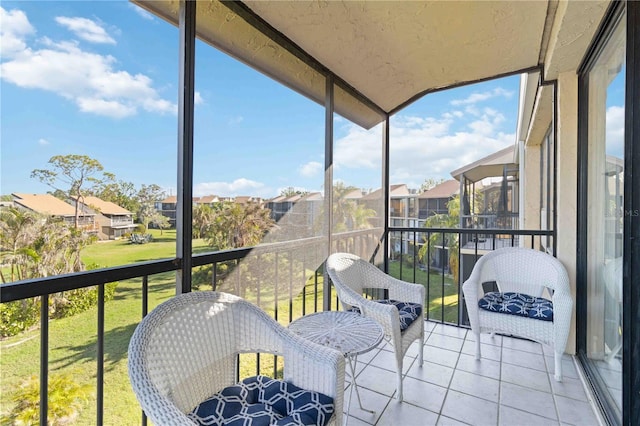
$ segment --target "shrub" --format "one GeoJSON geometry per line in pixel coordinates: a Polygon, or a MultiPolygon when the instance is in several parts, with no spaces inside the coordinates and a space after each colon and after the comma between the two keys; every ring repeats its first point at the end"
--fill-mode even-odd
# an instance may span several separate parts
{"type": "MultiPolygon", "coordinates": [[[[90,287],[72,290],[60,293],[53,296],[51,311],[51,318],[61,318],[71,316],[89,309],[98,304],[98,285],[90,287]]],[[[117,286],[117,282],[105,284],[104,301],[107,302],[113,298],[117,286]]]]}
{"type": "Polygon", "coordinates": [[[39,321],[40,315],[40,297],[0,304],[0,337],[6,337],[15,335],[28,329],[39,321]]]}
{"type": "Polygon", "coordinates": [[[134,244],[144,244],[153,240],[153,238],[152,234],[146,234],[132,233],[129,238],[129,241],[134,244]]]}
{"type": "MultiPolygon", "coordinates": [[[[78,416],[79,412],[88,399],[90,389],[89,385],[80,385],[67,375],[51,375],[48,379],[48,410],[47,415],[49,424],[59,425],[72,424],[78,416]]],[[[15,404],[11,412],[2,418],[2,424],[16,424],[35,425],[39,424],[40,390],[40,382],[38,376],[30,376],[13,394],[11,401],[15,404]]]]}
{"type": "Polygon", "coordinates": [[[414,263],[414,255],[412,254],[404,254],[403,257],[403,261],[407,266],[412,267],[413,267],[414,263]]]}
{"type": "MultiPolygon", "coordinates": [[[[13,302],[0,304],[0,337],[9,337],[24,331],[37,324],[40,318],[41,297],[37,297],[13,302]]],[[[77,314],[97,305],[98,293],[98,287],[94,286],[55,294],[49,300],[49,312],[51,318],[61,318],[77,314]]],[[[113,299],[117,286],[117,282],[106,284],[104,295],[105,302],[113,299]]],[[[94,264],[87,265],[86,270],[97,269],[101,266],[94,264]]]]}

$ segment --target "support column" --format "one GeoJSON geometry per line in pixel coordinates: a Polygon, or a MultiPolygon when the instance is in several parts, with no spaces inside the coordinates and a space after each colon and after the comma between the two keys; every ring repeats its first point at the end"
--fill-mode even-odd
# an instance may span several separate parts
{"type": "Polygon", "coordinates": [[[564,165],[568,167],[558,167],[557,174],[557,228],[556,232],[557,248],[556,256],[563,264],[568,272],[574,304],[571,327],[566,350],[567,353],[574,354],[576,349],[575,310],[576,293],[577,211],[577,178],[576,169],[578,162],[577,148],[578,144],[577,131],[577,120],[578,80],[575,72],[567,72],[558,75],[558,93],[557,142],[557,164],[564,165]]]}
{"type": "Polygon", "coordinates": [[[179,83],[178,106],[178,160],[176,223],[176,257],[182,267],[177,271],[176,282],[176,294],[191,292],[192,250],[193,167],[194,90],[195,81],[195,37],[196,15],[196,1],[180,1],[179,20],[179,83]]]}
{"type": "MultiPolygon", "coordinates": [[[[541,145],[525,144],[521,142],[520,149],[520,208],[520,229],[535,230],[542,229],[542,206],[540,202],[541,198],[541,145]]],[[[531,242],[531,237],[526,237],[526,241],[523,241],[523,247],[532,247],[531,242]]],[[[552,224],[547,224],[546,229],[550,229],[552,224]]],[[[534,248],[539,248],[535,244],[534,248]]]]}
{"type": "MultiPolygon", "coordinates": [[[[326,249],[327,257],[332,254],[333,210],[333,147],[334,133],[333,126],[334,104],[334,80],[333,75],[326,75],[325,103],[325,166],[324,185],[325,231],[324,235],[326,239],[327,245],[326,249]]],[[[330,310],[331,300],[331,288],[326,270],[323,271],[323,310],[326,311],[330,310]]]]}

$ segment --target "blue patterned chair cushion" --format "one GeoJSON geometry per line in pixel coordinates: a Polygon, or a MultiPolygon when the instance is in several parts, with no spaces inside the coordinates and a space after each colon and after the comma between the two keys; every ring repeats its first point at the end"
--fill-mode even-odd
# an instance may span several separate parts
{"type": "MultiPolygon", "coordinates": [[[[398,309],[399,315],[401,332],[405,330],[418,318],[422,318],[422,305],[415,303],[403,302],[390,299],[383,299],[381,300],[375,300],[375,302],[394,305],[398,309]]],[[[350,310],[354,312],[360,313],[360,309],[354,306],[350,310]]]]}
{"type": "Polygon", "coordinates": [[[553,321],[553,305],[551,301],[547,299],[530,296],[522,293],[510,292],[501,293],[499,292],[488,292],[478,302],[479,307],[488,311],[522,316],[547,321],[553,321]]]}
{"type": "Polygon", "coordinates": [[[200,425],[232,426],[309,425],[325,426],[333,414],[334,409],[333,398],[317,392],[307,391],[289,383],[264,376],[256,376],[245,379],[236,385],[228,387],[200,404],[187,416],[200,425]]]}

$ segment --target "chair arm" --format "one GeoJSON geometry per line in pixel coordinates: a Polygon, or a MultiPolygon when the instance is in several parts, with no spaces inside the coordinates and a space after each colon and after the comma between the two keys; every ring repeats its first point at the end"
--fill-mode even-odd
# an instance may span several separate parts
{"type": "Polygon", "coordinates": [[[398,310],[394,305],[379,303],[372,300],[363,299],[364,301],[360,306],[361,311],[364,316],[372,319],[382,326],[384,334],[388,338],[393,338],[394,335],[400,335],[400,322],[398,310]]]}
{"type": "Polygon", "coordinates": [[[141,343],[140,333],[134,333],[134,337],[130,340],[129,350],[128,371],[131,385],[145,413],[152,422],[157,425],[168,424],[181,426],[186,425],[193,426],[194,422],[188,418],[186,414],[179,410],[175,403],[162,393],[151,378],[146,366],[147,362],[141,351],[137,348],[141,343]]]}
{"type": "Polygon", "coordinates": [[[338,298],[343,305],[346,304],[350,306],[354,306],[359,307],[363,302],[367,300],[360,294],[347,285],[339,281],[339,279],[335,277],[330,277],[338,294],[338,298]]]}
{"type": "Polygon", "coordinates": [[[479,332],[479,318],[478,303],[481,283],[475,279],[473,279],[473,274],[468,280],[463,283],[462,287],[465,303],[467,310],[471,327],[474,332],[479,332]]]}
{"type": "Polygon", "coordinates": [[[420,284],[416,284],[403,281],[390,277],[389,282],[389,295],[390,299],[406,302],[417,303],[424,307],[425,301],[425,287],[420,284]]]}
{"type": "Polygon", "coordinates": [[[569,332],[573,307],[573,300],[570,294],[564,291],[555,291],[552,297],[554,321],[554,337],[556,350],[560,349],[563,351],[565,350],[569,332]]]}
{"type": "Polygon", "coordinates": [[[334,398],[335,414],[335,425],[341,425],[343,407],[345,379],[345,360],[343,354],[334,349],[314,343],[295,334],[285,329],[282,334],[285,360],[284,380],[304,389],[319,392],[334,398]]]}
{"type": "Polygon", "coordinates": [[[299,336],[281,325],[257,306],[250,304],[245,304],[247,311],[239,318],[243,332],[241,350],[251,352],[266,352],[283,356],[285,360],[284,379],[304,389],[323,393],[334,398],[344,389],[344,357],[340,352],[334,349],[316,344],[299,336]]]}

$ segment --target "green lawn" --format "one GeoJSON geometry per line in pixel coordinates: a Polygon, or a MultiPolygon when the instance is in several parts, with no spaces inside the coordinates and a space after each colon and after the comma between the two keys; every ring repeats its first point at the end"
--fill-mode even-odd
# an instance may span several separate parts
{"type": "MultiPolygon", "coordinates": [[[[124,239],[113,241],[98,242],[84,249],[82,253],[82,258],[86,265],[97,264],[101,267],[109,267],[166,258],[174,258],[176,251],[175,243],[176,235],[175,229],[161,231],[153,229],[148,231],[153,235],[153,239],[150,243],[142,244],[132,244],[128,240],[124,239]]],[[[205,240],[197,239],[193,241],[193,253],[199,253],[210,251],[205,240]]]]}
{"type": "MultiPolygon", "coordinates": [[[[119,282],[114,298],[105,304],[104,423],[108,425],[135,425],[140,423],[140,410],[130,386],[127,374],[127,351],[129,339],[141,317],[142,306],[141,278],[119,282]]],[[[71,376],[79,383],[89,384],[93,392],[75,424],[88,425],[95,424],[96,352],[97,307],[73,317],[50,321],[49,358],[50,375],[63,373],[71,376]]],[[[0,375],[3,391],[0,397],[0,413],[4,414],[10,411],[13,405],[10,390],[17,388],[24,379],[39,372],[40,330],[32,330],[0,342],[2,361],[0,375]]],[[[81,253],[86,264],[94,263],[102,267],[107,267],[175,256],[175,230],[163,231],[152,230],[154,237],[152,242],[140,245],[132,244],[125,240],[101,242],[88,247],[81,253]]],[[[457,304],[457,287],[449,277],[445,277],[443,286],[441,274],[433,273],[429,275],[428,313],[430,318],[440,320],[444,307],[444,320],[456,322],[457,304]]],[[[277,309],[279,322],[286,326],[290,317],[295,319],[302,315],[302,294],[295,295],[292,304],[286,297],[278,301],[277,308],[272,295],[261,295],[261,307],[271,314],[277,309]]],[[[171,272],[149,277],[149,310],[175,295],[175,273],[171,272]]],[[[313,283],[312,278],[306,285],[306,313],[314,312],[313,283]]],[[[273,356],[263,356],[260,360],[261,371],[269,375],[273,370],[273,356]]],[[[242,375],[250,375],[255,367],[255,358],[242,358],[242,375]]],[[[209,251],[203,240],[194,240],[194,253],[209,251]]],[[[416,270],[416,282],[427,285],[427,272],[416,270]]],[[[390,273],[397,278],[400,274],[399,263],[393,261],[390,265],[390,273]]],[[[413,270],[404,266],[402,279],[413,281],[413,270]]],[[[319,309],[322,309],[322,277],[318,286],[319,309]]],[[[247,293],[247,299],[251,300],[256,296],[247,293]]],[[[308,277],[314,271],[307,271],[308,277]]]]}
{"type": "Polygon", "coordinates": [[[441,321],[457,323],[458,307],[458,287],[450,275],[444,275],[444,280],[442,274],[438,272],[431,272],[430,274],[417,268],[415,270],[415,282],[414,279],[414,268],[405,264],[402,267],[402,276],[400,270],[400,262],[396,261],[389,262],[389,274],[395,277],[406,281],[419,283],[424,285],[428,290],[426,296],[425,304],[426,308],[425,317],[437,321],[441,321]]]}
{"type": "MultiPolygon", "coordinates": [[[[119,282],[114,298],[105,304],[104,425],[140,425],[140,410],[129,383],[127,372],[127,350],[130,337],[141,318],[142,306],[141,278],[119,282]]],[[[49,361],[50,375],[61,374],[71,375],[78,383],[88,383],[93,392],[75,424],[86,425],[95,424],[96,355],[97,307],[72,317],[49,322],[49,361]]],[[[39,373],[40,332],[36,329],[0,342],[2,365],[0,376],[3,391],[0,395],[0,414],[6,414],[13,408],[10,389],[15,389],[28,377],[39,373]]],[[[175,230],[164,231],[162,236],[154,230],[154,240],[148,244],[136,245],[123,240],[96,243],[85,249],[82,255],[84,263],[95,263],[103,267],[113,266],[175,256],[175,230]]],[[[175,295],[175,273],[171,272],[149,277],[149,310],[175,295]]],[[[296,318],[302,315],[302,297],[300,293],[293,302],[291,315],[288,299],[280,300],[277,307],[279,321],[286,325],[290,316],[296,318]]],[[[314,312],[313,285],[311,279],[306,290],[306,313],[314,312]]],[[[260,361],[261,371],[270,374],[273,370],[273,356],[263,356],[260,361]]],[[[254,370],[255,360],[244,357],[242,364],[242,374],[248,375],[254,370]]],[[[263,296],[261,306],[272,314],[276,308],[274,299],[263,296]]],[[[194,240],[194,253],[209,251],[206,243],[201,240],[194,240]]],[[[323,289],[321,280],[318,288],[323,289]]],[[[318,298],[322,301],[322,291],[318,298]]]]}

